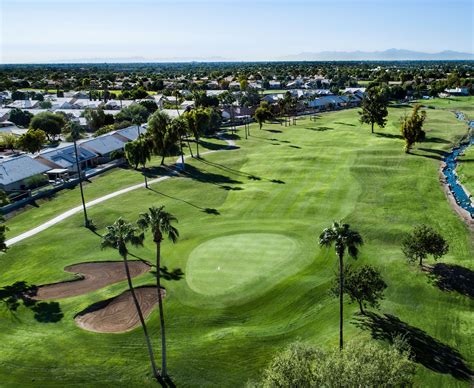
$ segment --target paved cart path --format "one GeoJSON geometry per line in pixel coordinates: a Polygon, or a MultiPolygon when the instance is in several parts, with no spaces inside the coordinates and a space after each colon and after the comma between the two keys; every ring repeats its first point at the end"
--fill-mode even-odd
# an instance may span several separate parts
{"type": "MultiPolygon", "coordinates": [[[[6,246],[11,246],[21,241],[33,236],[62,221],[78,213],[83,211],[82,204],[62,213],[46,222],[34,228],[6,241],[6,246]]],[[[93,200],[86,202],[86,209],[129,192],[145,187],[145,182],[133,185],[113,192],[93,200]]],[[[217,137],[227,142],[228,147],[222,150],[210,150],[200,154],[200,156],[225,150],[236,149],[235,141],[226,139],[221,135],[217,137]]],[[[147,181],[149,185],[163,181],[177,175],[179,171],[175,170],[171,170],[170,175],[167,175],[147,181]]],[[[176,167],[181,165],[181,158],[180,156],[173,166],[176,167]]],[[[185,160],[191,157],[189,154],[183,157],[185,160]]]]}

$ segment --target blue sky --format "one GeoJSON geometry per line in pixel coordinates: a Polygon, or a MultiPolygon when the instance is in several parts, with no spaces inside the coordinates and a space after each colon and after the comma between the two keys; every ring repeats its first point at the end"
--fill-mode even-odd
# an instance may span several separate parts
{"type": "Polygon", "coordinates": [[[5,63],[22,63],[75,60],[89,58],[118,58],[143,57],[152,60],[175,58],[195,58],[220,57],[238,60],[270,60],[280,56],[316,51],[369,51],[399,48],[429,52],[448,50],[474,52],[474,0],[294,0],[240,0],[80,0],[0,0],[1,25],[0,30],[0,62],[5,63]]]}

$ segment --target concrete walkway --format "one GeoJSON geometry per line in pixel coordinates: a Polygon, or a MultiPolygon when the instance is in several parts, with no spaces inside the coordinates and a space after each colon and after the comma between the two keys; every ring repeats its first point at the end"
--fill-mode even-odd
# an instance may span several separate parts
{"type": "MultiPolygon", "coordinates": [[[[62,221],[74,215],[83,211],[82,205],[80,205],[71,209],[32,229],[6,241],[6,246],[11,246],[21,241],[33,236],[62,221]]],[[[126,193],[145,187],[145,183],[143,182],[108,194],[88,202],[86,202],[86,209],[96,205],[126,193]]],[[[169,175],[147,181],[149,185],[157,183],[170,178],[178,174],[177,170],[171,170],[169,175]]],[[[219,134],[217,138],[224,140],[229,145],[225,150],[237,149],[234,141],[223,138],[223,134],[219,134]]],[[[221,151],[222,150],[211,150],[200,154],[200,156],[209,154],[221,151]]],[[[181,165],[181,156],[173,166],[181,165]]],[[[191,157],[189,154],[183,157],[185,160],[191,157]]]]}

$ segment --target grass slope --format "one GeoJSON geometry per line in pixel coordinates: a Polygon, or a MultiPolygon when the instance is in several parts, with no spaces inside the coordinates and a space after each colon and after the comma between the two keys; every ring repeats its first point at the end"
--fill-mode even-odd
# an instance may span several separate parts
{"type": "Polygon", "coordinates": [[[460,179],[462,183],[471,194],[474,193],[474,149],[471,145],[464,153],[464,155],[459,158],[460,162],[457,168],[457,172],[460,179]]]}
{"type": "MultiPolygon", "coordinates": [[[[103,203],[88,210],[101,232],[120,215],[132,221],[149,206],[163,204],[179,218],[180,242],[173,246],[168,241],[163,245],[164,263],[169,271],[179,268],[185,272],[184,279],[164,281],[168,293],[165,302],[169,341],[169,367],[177,386],[241,386],[249,379],[255,379],[277,350],[298,338],[323,347],[338,346],[338,302],[328,294],[337,267],[334,252],[317,246],[317,235],[335,219],[343,218],[359,231],[366,241],[357,264],[374,264],[380,269],[389,287],[379,313],[391,314],[371,326],[384,336],[399,328],[407,329],[417,340],[418,386],[469,386],[455,377],[464,357],[472,366],[474,329],[471,298],[458,292],[443,291],[424,273],[406,263],[400,250],[401,236],[417,223],[426,222],[440,230],[450,242],[450,253],[441,261],[473,270],[474,251],[471,234],[449,206],[438,181],[438,168],[443,152],[466,133],[466,126],[445,109],[429,109],[426,123],[427,139],[409,155],[403,154],[403,143],[399,136],[399,117],[407,111],[403,108],[391,108],[387,127],[372,136],[367,126],[361,127],[356,109],[325,114],[312,121],[300,118],[296,126],[286,127],[267,123],[261,131],[253,124],[251,138],[238,140],[241,149],[211,154],[201,161],[193,160],[187,165],[188,177],[171,179],[154,185],[151,190],[138,190],[103,203]],[[228,270],[227,286],[211,269],[220,265],[228,270]],[[282,236],[282,242],[275,242],[275,236],[282,236]]],[[[118,294],[127,288],[124,282],[86,295],[59,300],[65,318],[57,323],[38,323],[30,310],[21,308],[16,320],[5,313],[0,322],[0,339],[4,345],[0,351],[0,381],[5,385],[126,385],[131,386],[152,385],[141,329],[120,335],[90,333],[75,327],[72,317],[91,304],[118,294]]],[[[81,227],[82,214],[77,215],[13,247],[2,258],[1,285],[23,280],[37,285],[71,277],[62,271],[63,266],[84,261],[120,259],[116,252],[99,250],[100,237],[81,227]]],[[[345,311],[345,338],[370,339],[370,331],[356,314],[357,307],[349,304],[345,311]]],[[[32,211],[38,220],[62,205],[58,198],[32,211]]],[[[155,257],[152,241],[149,235],[144,248],[131,250],[135,256],[147,259],[155,257]]],[[[148,321],[155,346],[159,344],[157,314],[155,310],[148,321]]],[[[153,275],[147,274],[134,280],[136,285],[153,283],[153,275]]],[[[107,179],[92,183],[107,193],[107,179]]],[[[116,171],[113,175],[124,180],[129,171],[116,171]]]]}

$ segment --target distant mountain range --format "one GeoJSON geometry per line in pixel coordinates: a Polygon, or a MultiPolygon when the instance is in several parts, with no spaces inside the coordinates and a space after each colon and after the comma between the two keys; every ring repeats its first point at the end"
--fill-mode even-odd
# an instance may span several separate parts
{"type": "MultiPolygon", "coordinates": [[[[419,60],[474,60],[474,54],[447,50],[436,53],[430,53],[399,49],[390,49],[383,51],[336,51],[304,52],[293,55],[289,55],[259,60],[261,61],[361,61],[371,60],[378,61],[419,60]]],[[[157,57],[132,56],[128,57],[96,57],[56,60],[49,62],[54,64],[71,63],[81,63],[79,64],[93,63],[97,64],[102,63],[174,63],[180,62],[182,63],[189,62],[240,62],[253,61],[234,58],[228,58],[220,56],[198,57],[187,56],[179,57],[157,57]]]]}
{"type": "Polygon", "coordinates": [[[399,49],[389,49],[384,51],[374,51],[370,52],[358,51],[350,51],[352,52],[341,51],[303,52],[295,55],[288,55],[277,58],[277,60],[286,61],[334,61],[381,60],[385,61],[398,60],[474,60],[474,54],[470,53],[451,51],[448,50],[436,53],[430,53],[399,49]]]}

